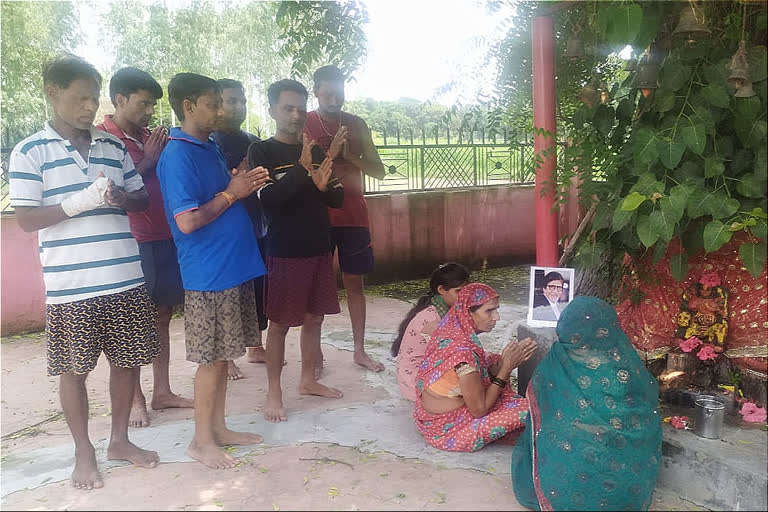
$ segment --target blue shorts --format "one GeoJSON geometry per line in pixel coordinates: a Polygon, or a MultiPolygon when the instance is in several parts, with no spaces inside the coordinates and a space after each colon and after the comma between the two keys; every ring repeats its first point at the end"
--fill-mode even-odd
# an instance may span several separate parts
{"type": "Polygon", "coordinates": [[[172,239],[139,243],[139,248],[142,268],[145,279],[145,285],[155,305],[161,305],[172,306],[184,303],[184,290],[175,245],[172,239]]]}
{"type": "Polygon", "coordinates": [[[338,250],[340,270],[344,273],[362,275],[373,272],[374,268],[374,259],[369,228],[360,227],[331,227],[331,238],[332,252],[338,250]]]}

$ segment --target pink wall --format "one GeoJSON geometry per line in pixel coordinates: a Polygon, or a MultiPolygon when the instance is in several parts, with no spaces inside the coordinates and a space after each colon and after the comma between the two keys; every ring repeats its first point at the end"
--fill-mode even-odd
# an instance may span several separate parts
{"type": "Polygon", "coordinates": [[[13,215],[4,214],[0,218],[0,258],[0,332],[4,335],[42,329],[45,324],[45,292],[42,275],[42,269],[39,257],[37,233],[26,233],[21,230],[13,215]]]}

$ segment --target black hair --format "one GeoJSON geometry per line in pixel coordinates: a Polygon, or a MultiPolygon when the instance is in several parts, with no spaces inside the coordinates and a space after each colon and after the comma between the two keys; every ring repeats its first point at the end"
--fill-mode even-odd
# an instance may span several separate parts
{"type": "Polygon", "coordinates": [[[90,79],[97,83],[100,89],[102,82],[102,77],[93,65],[81,58],[73,55],[66,55],[52,61],[45,66],[43,73],[43,86],[54,85],[62,89],[66,89],[70,86],[72,82],[78,79],[90,79]]]}
{"type": "Polygon", "coordinates": [[[283,92],[295,92],[302,95],[308,100],[308,91],[300,82],[290,79],[284,79],[270,85],[268,89],[268,98],[270,107],[276,105],[279,101],[280,94],[283,92]]]}
{"type": "Polygon", "coordinates": [[[561,274],[555,271],[554,271],[547,273],[544,277],[544,279],[543,286],[547,286],[547,284],[553,281],[558,280],[565,282],[565,281],[561,274]]]}
{"type": "Polygon", "coordinates": [[[345,78],[344,74],[336,65],[330,65],[328,66],[324,66],[316,70],[313,75],[314,88],[317,89],[321,82],[344,82],[345,78]]]}
{"type": "Polygon", "coordinates": [[[117,71],[112,77],[109,84],[109,93],[112,104],[116,106],[116,96],[119,94],[126,97],[141,90],[146,90],[157,100],[163,97],[163,90],[159,83],[149,74],[135,67],[124,67],[117,71]]]}
{"type": "Polygon", "coordinates": [[[220,79],[216,81],[219,86],[221,90],[230,89],[240,89],[244,91],[244,87],[241,81],[236,80],[232,79],[224,78],[225,79],[220,79]]]}
{"type": "Polygon", "coordinates": [[[193,73],[177,73],[170,81],[168,87],[168,95],[170,104],[180,121],[184,121],[183,101],[186,99],[197,103],[198,98],[210,92],[220,92],[220,88],[216,81],[208,77],[193,73]]]}
{"type": "Polygon", "coordinates": [[[397,336],[393,342],[391,348],[391,355],[396,357],[399,352],[401,343],[408,325],[418,313],[430,306],[432,298],[438,294],[438,287],[441,286],[446,289],[450,289],[462,286],[469,282],[470,276],[469,270],[461,264],[450,262],[441,265],[431,273],[430,284],[428,293],[420,297],[416,303],[407,314],[399,326],[397,336]]]}

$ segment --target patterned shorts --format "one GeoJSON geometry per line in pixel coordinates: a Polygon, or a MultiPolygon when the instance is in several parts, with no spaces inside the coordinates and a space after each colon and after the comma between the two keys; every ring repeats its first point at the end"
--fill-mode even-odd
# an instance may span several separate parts
{"type": "Polygon", "coordinates": [[[245,355],[245,346],[257,346],[260,336],[253,280],[222,291],[186,291],[184,315],[187,360],[200,364],[209,364],[219,361],[233,360],[245,355]]]}
{"type": "Polygon", "coordinates": [[[47,367],[49,376],[56,376],[64,373],[87,374],[95,368],[101,352],[105,353],[110,363],[123,368],[134,368],[149,364],[158,354],[160,349],[156,329],[156,309],[144,285],[117,293],[68,303],[46,305],[47,367]]]}

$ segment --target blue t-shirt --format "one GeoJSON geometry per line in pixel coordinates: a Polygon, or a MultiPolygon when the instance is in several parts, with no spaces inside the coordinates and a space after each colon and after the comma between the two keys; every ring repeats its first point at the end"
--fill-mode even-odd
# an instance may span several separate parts
{"type": "Polygon", "coordinates": [[[220,215],[217,219],[189,234],[181,233],[174,218],[180,214],[197,208],[213,199],[216,193],[224,190],[229,182],[229,175],[223,155],[216,144],[210,140],[203,142],[177,128],[172,128],[168,143],[162,153],[157,166],[157,173],[160,180],[166,216],[169,222],[178,253],[178,258],[185,290],[202,291],[223,291],[265,274],[265,268],[260,255],[251,220],[242,204],[238,201],[220,215]]]}

